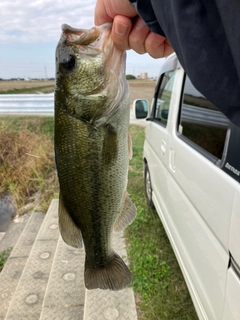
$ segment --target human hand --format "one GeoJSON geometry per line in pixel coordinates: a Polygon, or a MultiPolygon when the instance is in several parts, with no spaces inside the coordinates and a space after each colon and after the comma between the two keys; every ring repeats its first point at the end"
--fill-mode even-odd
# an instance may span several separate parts
{"type": "Polygon", "coordinates": [[[154,58],[161,58],[167,56],[173,52],[173,50],[168,40],[164,37],[155,33],[151,32],[144,22],[137,14],[136,10],[131,5],[128,0],[97,0],[95,11],[95,24],[100,25],[109,22],[113,22],[112,33],[112,38],[117,47],[123,50],[132,49],[138,53],[141,54],[147,53],[154,58]]]}

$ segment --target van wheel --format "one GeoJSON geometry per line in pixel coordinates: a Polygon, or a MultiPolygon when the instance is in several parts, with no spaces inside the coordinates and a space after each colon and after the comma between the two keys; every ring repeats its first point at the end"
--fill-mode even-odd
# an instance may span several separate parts
{"type": "Polygon", "coordinates": [[[148,204],[151,208],[154,208],[154,205],[152,199],[152,188],[150,174],[148,166],[148,165],[146,162],[144,169],[144,180],[145,190],[145,194],[148,204]]]}

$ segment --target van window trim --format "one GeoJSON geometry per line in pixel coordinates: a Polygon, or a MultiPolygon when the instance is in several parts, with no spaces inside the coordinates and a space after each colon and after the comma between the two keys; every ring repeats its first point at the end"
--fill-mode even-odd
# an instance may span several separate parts
{"type": "MultiPolygon", "coordinates": [[[[174,68],[168,68],[164,69],[160,76],[159,76],[158,80],[154,94],[154,100],[151,112],[150,118],[146,119],[149,121],[155,122],[158,126],[159,125],[164,128],[167,128],[168,124],[169,123],[165,124],[157,119],[156,117],[155,119],[155,111],[156,111],[158,95],[160,87],[162,83],[163,78],[166,73],[175,71],[176,72],[179,68],[180,70],[180,65],[176,65],[176,67],[174,68]]],[[[171,103],[171,99],[170,97],[170,101],[171,103]]]]}
{"type": "Polygon", "coordinates": [[[179,127],[181,115],[181,111],[183,103],[183,98],[185,83],[187,75],[188,74],[184,71],[183,81],[182,82],[181,93],[178,108],[178,113],[176,125],[176,134],[179,139],[183,141],[195,150],[204,157],[213,163],[213,164],[222,169],[224,166],[228,151],[228,147],[231,135],[231,126],[229,126],[226,135],[223,152],[223,155],[221,159],[219,159],[215,156],[210,153],[206,150],[201,147],[194,142],[189,139],[179,132],[179,127]]]}

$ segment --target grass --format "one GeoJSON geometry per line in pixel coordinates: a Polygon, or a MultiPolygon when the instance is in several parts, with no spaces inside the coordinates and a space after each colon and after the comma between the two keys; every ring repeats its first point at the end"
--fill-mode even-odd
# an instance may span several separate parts
{"type": "Polygon", "coordinates": [[[2,117],[0,124],[0,193],[10,192],[14,198],[18,209],[20,209],[30,202],[30,204],[35,193],[40,191],[41,195],[39,201],[41,201],[41,205],[38,209],[42,211],[46,211],[52,196],[56,194],[58,190],[58,186],[55,171],[55,164],[53,154],[53,118],[19,117],[2,117]]]}
{"type": "Polygon", "coordinates": [[[42,93],[50,93],[54,91],[54,86],[50,85],[52,86],[47,85],[49,86],[42,86],[30,88],[15,88],[4,90],[0,90],[0,94],[28,94],[41,92],[42,93]]]}
{"type": "Polygon", "coordinates": [[[139,320],[192,320],[198,319],[191,299],[179,266],[164,229],[158,216],[155,210],[149,208],[144,197],[143,166],[143,161],[142,157],[144,137],[144,129],[136,126],[131,126],[131,134],[133,141],[133,158],[130,162],[128,191],[137,208],[138,214],[133,224],[128,227],[125,232],[128,255],[130,262],[130,267],[133,277],[133,287],[138,307],[138,316],[139,320]]]}
{"type": "Polygon", "coordinates": [[[53,117],[44,117],[28,116],[30,117],[24,116],[17,116],[9,117],[11,116],[7,117],[1,117],[0,126],[0,131],[8,130],[8,129],[16,131],[25,131],[25,130],[35,134],[40,135],[47,136],[53,142],[54,126],[53,121],[53,117]]]}
{"type": "Polygon", "coordinates": [[[0,272],[1,272],[8,258],[9,257],[12,250],[12,248],[10,247],[5,250],[0,252],[0,272]]]}

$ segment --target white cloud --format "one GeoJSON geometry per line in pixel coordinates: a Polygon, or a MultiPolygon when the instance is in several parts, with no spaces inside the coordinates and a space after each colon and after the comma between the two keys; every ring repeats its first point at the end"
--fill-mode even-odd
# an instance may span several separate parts
{"type": "MultiPolygon", "coordinates": [[[[66,23],[73,27],[77,28],[90,29],[93,25],[93,19],[96,0],[0,0],[0,78],[23,77],[44,77],[47,69],[48,76],[53,77],[55,68],[55,49],[61,34],[61,25],[66,23]]],[[[159,72],[161,61],[157,61],[146,55],[138,55],[130,50],[127,60],[127,73],[137,75],[141,72],[148,72],[150,76],[156,76],[159,72]]]]}
{"type": "Polygon", "coordinates": [[[0,21],[0,43],[20,42],[24,43],[29,42],[43,42],[56,41],[59,39],[61,32],[61,24],[66,23],[74,27],[87,29],[93,27],[93,19],[95,3],[95,0],[26,0],[4,1],[1,0],[0,21]]]}

